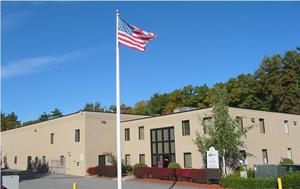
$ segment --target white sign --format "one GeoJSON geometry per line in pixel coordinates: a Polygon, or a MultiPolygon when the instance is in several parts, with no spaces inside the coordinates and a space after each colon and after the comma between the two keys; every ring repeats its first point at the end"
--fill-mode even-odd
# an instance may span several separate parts
{"type": "Polygon", "coordinates": [[[210,147],[209,151],[207,151],[207,168],[215,168],[219,169],[219,158],[218,153],[217,149],[216,151],[214,147],[210,147]]]}

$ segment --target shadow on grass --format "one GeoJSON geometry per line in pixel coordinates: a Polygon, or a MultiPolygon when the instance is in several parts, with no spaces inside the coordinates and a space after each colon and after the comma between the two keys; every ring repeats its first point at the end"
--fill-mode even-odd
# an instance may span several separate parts
{"type": "MultiPolygon", "coordinates": [[[[4,169],[6,170],[1,170],[1,176],[12,175],[18,175],[19,177],[20,182],[24,181],[25,180],[31,180],[41,178],[46,176],[50,174],[51,173],[39,173],[27,171],[14,170],[4,169]]],[[[2,177],[1,178],[2,180],[2,177]]]]}

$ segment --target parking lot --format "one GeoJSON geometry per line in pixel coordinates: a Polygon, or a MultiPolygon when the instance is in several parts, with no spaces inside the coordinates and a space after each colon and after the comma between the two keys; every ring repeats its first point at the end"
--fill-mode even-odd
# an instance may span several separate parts
{"type": "MultiPolygon", "coordinates": [[[[21,178],[20,185],[20,189],[72,189],[73,182],[76,182],[78,189],[117,189],[117,181],[110,178],[90,177],[81,177],[58,174],[41,175],[34,177],[24,177],[24,173],[19,177],[21,178]]],[[[191,187],[176,186],[172,184],[150,183],[143,182],[137,181],[132,181],[128,180],[123,182],[123,188],[126,189],[142,189],[140,188],[147,189],[191,189],[191,187]]],[[[9,172],[12,173],[17,174],[17,172],[9,172]]],[[[7,171],[6,174],[7,176],[7,171]]]]}

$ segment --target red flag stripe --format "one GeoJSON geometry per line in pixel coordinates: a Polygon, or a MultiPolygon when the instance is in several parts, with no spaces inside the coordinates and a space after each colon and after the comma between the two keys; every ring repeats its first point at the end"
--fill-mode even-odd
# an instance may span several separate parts
{"type": "Polygon", "coordinates": [[[138,44],[134,43],[126,38],[120,37],[119,35],[118,40],[120,41],[131,44],[132,45],[136,46],[140,48],[144,48],[145,47],[138,44]]]}
{"type": "Polygon", "coordinates": [[[136,42],[141,44],[145,44],[145,42],[137,36],[128,35],[127,33],[120,31],[118,31],[118,35],[121,36],[127,37],[136,42]]]}

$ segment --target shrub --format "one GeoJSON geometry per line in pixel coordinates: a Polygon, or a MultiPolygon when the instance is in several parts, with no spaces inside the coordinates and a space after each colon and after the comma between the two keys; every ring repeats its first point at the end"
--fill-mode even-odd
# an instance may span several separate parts
{"type": "Polygon", "coordinates": [[[151,177],[154,178],[165,180],[173,180],[175,176],[175,170],[170,168],[149,168],[151,169],[150,172],[151,177]]]}
{"type": "MultiPolygon", "coordinates": [[[[133,168],[133,174],[137,177],[139,176],[136,176],[136,172],[135,174],[136,170],[137,170],[141,168],[144,168],[148,167],[146,164],[142,163],[138,163],[134,165],[133,168]]],[[[140,176],[139,178],[141,178],[140,176]]]]}
{"type": "Polygon", "coordinates": [[[168,168],[176,169],[180,169],[181,167],[178,163],[174,162],[170,162],[172,163],[169,163],[168,168]]]}
{"type": "Polygon", "coordinates": [[[150,174],[151,168],[145,167],[142,168],[134,169],[134,176],[138,178],[148,178],[150,174]]]}
{"type": "Polygon", "coordinates": [[[245,179],[247,178],[241,178],[234,176],[229,176],[225,177],[222,177],[221,180],[221,186],[226,188],[235,189],[273,189],[277,188],[277,181],[274,179],[259,179],[251,178],[245,179]]]}
{"type": "Polygon", "coordinates": [[[293,160],[288,158],[284,158],[281,162],[280,164],[283,165],[289,165],[294,164],[293,160]]]}
{"type": "Polygon", "coordinates": [[[206,183],[207,181],[207,174],[206,169],[176,169],[176,171],[175,175],[178,180],[191,182],[200,183],[206,183]]]}
{"type": "Polygon", "coordinates": [[[97,167],[97,171],[96,171],[98,176],[103,176],[112,177],[116,177],[117,175],[117,167],[115,166],[99,166],[97,167]]]}
{"type": "Polygon", "coordinates": [[[250,169],[247,169],[247,177],[250,178],[254,178],[254,170],[252,168],[248,168],[250,169]]]}
{"type": "Polygon", "coordinates": [[[128,166],[127,164],[126,169],[127,174],[128,172],[132,172],[133,171],[133,167],[129,165],[128,166]]]}
{"type": "Polygon", "coordinates": [[[90,175],[96,175],[97,171],[97,167],[90,167],[87,169],[87,173],[90,175]]]}
{"type": "Polygon", "coordinates": [[[294,173],[288,173],[287,175],[283,176],[282,180],[283,184],[283,188],[288,189],[299,189],[300,187],[300,172],[296,172],[294,173]]]}

